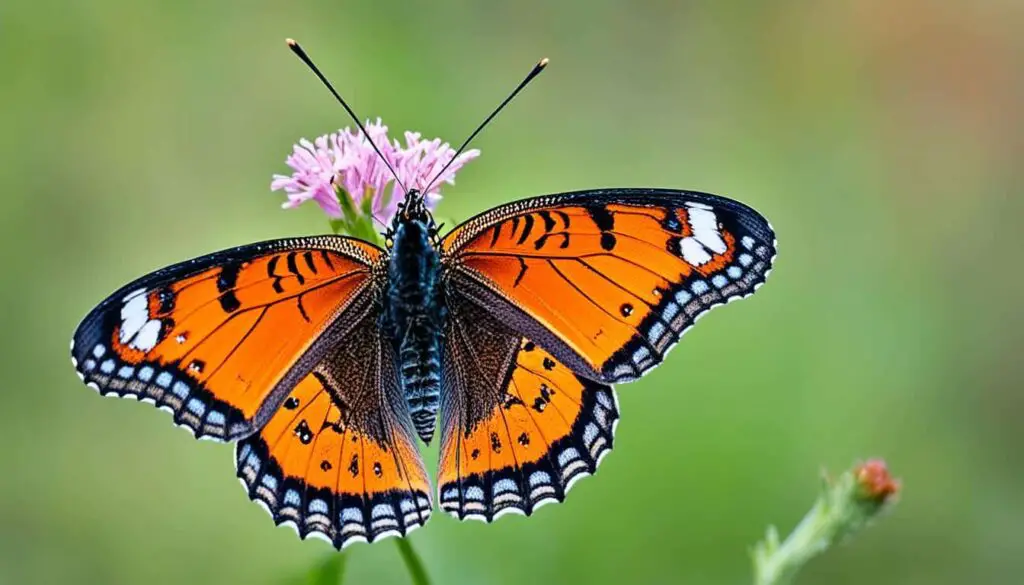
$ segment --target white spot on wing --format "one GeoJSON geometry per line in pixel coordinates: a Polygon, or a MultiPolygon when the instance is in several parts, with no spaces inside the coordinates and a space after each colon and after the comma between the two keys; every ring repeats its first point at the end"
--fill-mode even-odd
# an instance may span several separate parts
{"type": "Polygon", "coordinates": [[[679,244],[680,250],[684,260],[690,264],[696,266],[702,265],[710,261],[711,257],[698,240],[693,237],[682,238],[679,244]]]}
{"type": "Polygon", "coordinates": [[[150,320],[144,324],[129,345],[141,351],[147,352],[153,349],[158,341],[161,324],[160,320],[150,320]]]}
{"type": "Polygon", "coordinates": [[[136,335],[149,319],[147,299],[145,295],[145,289],[140,289],[126,296],[120,313],[122,321],[119,334],[121,343],[125,344],[136,335]]]}
{"type": "Polygon", "coordinates": [[[721,237],[718,228],[718,221],[715,213],[706,206],[690,203],[689,208],[688,219],[695,238],[706,247],[716,253],[721,254],[727,250],[727,245],[721,237]]]}

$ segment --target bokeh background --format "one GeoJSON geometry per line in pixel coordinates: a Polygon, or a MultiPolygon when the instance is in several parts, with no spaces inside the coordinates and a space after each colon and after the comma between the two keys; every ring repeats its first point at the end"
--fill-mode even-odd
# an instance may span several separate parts
{"type": "MultiPolygon", "coordinates": [[[[1024,4],[1011,0],[929,0],[570,2],[160,2],[35,0],[0,2],[0,236],[4,267],[0,292],[0,583],[282,583],[294,581],[333,550],[321,541],[301,542],[248,501],[233,475],[231,446],[195,442],[152,407],[100,398],[79,383],[67,358],[68,339],[78,321],[96,302],[131,278],[174,261],[258,239],[326,232],[324,217],[313,207],[285,212],[267,186],[294,142],[348,125],[343,112],[282,42],[287,35],[300,39],[361,115],[458,143],[542,55],[552,58],[551,68],[474,144],[484,152],[446,192],[441,214],[458,219],[514,198],[585,187],[645,185],[700,189],[740,198],[769,216],[780,236],[778,267],[760,294],[704,318],[659,370],[619,391],[623,416],[614,453],[560,505],[491,525],[459,523],[440,514],[411,537],[436,583],[747,583],[748,549],[771,522],[787,531],[812,502],[822,467],[838,471],[867,456],[885,456],[906,485],[901,503],[869,533],[811,563],[799,582],[904,584],[1019,583],[1024,570],[1024,469],[1021,455],[1024,361],[1022,156],[1024,152],[1024,4]]],[[[347,583],[408,583],[393,542],[348,548],[347,583]]]]}

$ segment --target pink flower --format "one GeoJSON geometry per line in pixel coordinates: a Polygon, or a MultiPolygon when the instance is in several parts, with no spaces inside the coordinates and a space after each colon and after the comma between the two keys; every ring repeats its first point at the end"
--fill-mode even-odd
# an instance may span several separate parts
{"type": "MultiPolygon", "coordinates": [[[[343,216],[338,189],[343,189],[354,201],[356,209],[360,209],[366,197],[372,198],[371,209],[376,220],[385,225],[390,223],[404,194],[394,180],[394,176],[359,130],[342,129],[338,132],[316,138],[313,142],[302,138],[285,162],[294,170],[291,175],[275,174],[270,188],[274,191],[284,190],[288,198],[283,207],[292,208],[313,199],[329,217],[337,219],[343,216]]],[[[419,133],[405,132],[405,146],[387,137],[388,128],[379,120],[365,125],[367,132],[406,188],[423,191],[431,180],[436,179],[424,198],[432,210],[440,199],[440,184],[454,184],[454,174],[466,163],[480,155],[479,149],[463,152],[438,178],[436,173],[455,156],[455,149],[438,139],[422,140],[419,133]]]]}

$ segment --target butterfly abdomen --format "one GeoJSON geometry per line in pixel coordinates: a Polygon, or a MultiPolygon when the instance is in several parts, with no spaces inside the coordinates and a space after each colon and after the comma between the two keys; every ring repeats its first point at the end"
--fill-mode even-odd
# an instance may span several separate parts
{"type": "Polygon", "coordinates": [[[409,221],[398,226],[393,236],[394,241],[389,267],[389,282],[386,313],[399,361],[402,386],[416,432],[424,442],[429,442],[433,436],[440,391],[440,345],[445,316],[439,279],[440,261],[438,254],[431,242],[428,227],[418,221],[409,221]]]}

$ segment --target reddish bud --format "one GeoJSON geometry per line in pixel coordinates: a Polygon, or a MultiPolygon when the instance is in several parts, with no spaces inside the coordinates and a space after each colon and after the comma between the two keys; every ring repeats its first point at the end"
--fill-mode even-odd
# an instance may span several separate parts
{"type": "Polygon", "coordinates": [[[859,488],[859,494],[862,498],[870,500],[874,503],[883,504],[900,491],[900,482],[892,477],[884,460],[876,459],[865,462],[854,469],[854,475],[859,488]]]}

